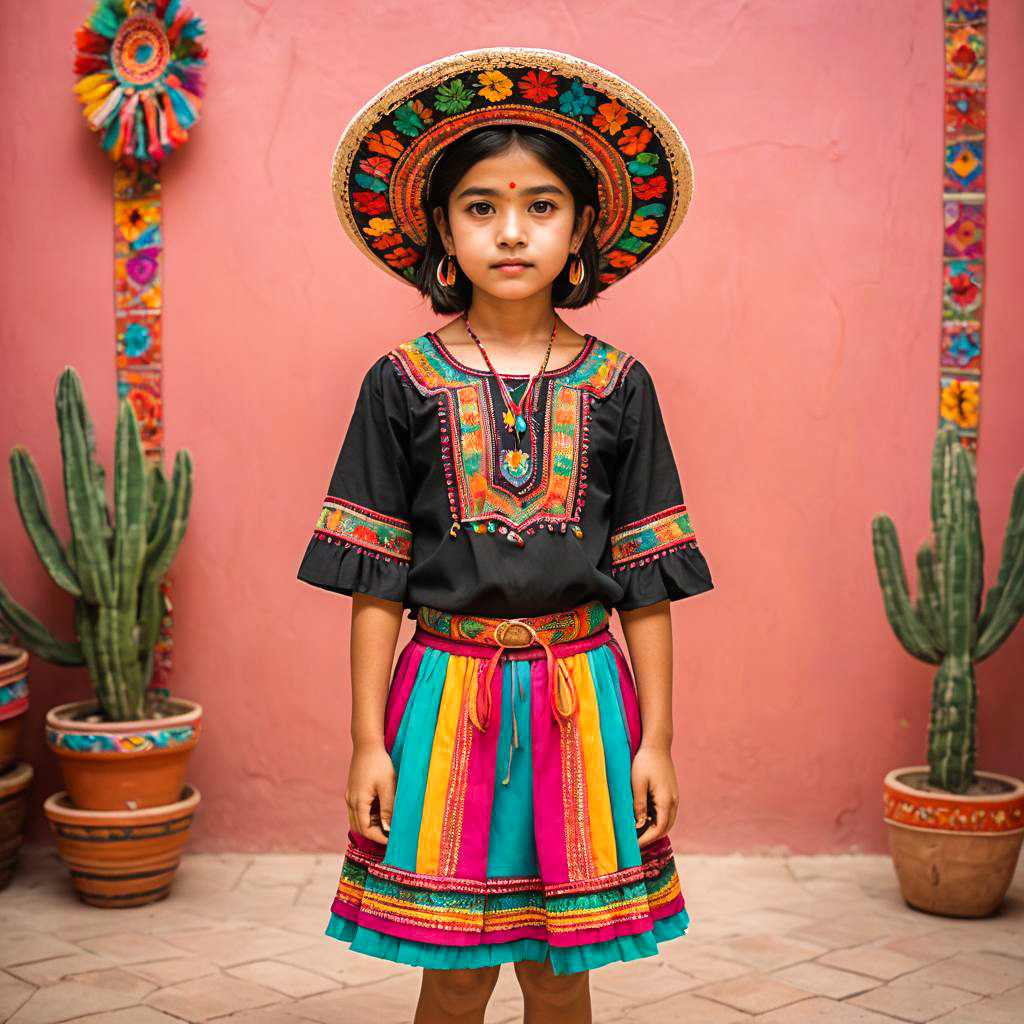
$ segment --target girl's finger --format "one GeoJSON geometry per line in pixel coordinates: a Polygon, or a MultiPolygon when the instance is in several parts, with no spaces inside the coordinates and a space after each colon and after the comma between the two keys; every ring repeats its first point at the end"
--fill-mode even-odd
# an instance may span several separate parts
{"type": "Polygon", "coordinates": [[[394,799],[394,794],[395,786],[393,778],[389,783],[382,788],[379,793],[380,817],[383,833],[388,834],[390,829],[394,799]]]}
{"type": "Polygon", "coordinates": [[[655,811],[655,820],[641,838],[640,846],[646,846],[665,835],[668,827],[668,796],[666,790],[654,790],[652,794],[655,811]]]}
{"type": "Polygon", "coordinates": [[[362,834],[367,838],[382,844],[387,844],[388,834],[381,829],[381,815],[375,810],[374,805],[377,801],[377,795],[372,793],[361,801],[359,809],[362,834]]]}
{"type": "Polygon", "coordinates": [[[638,777],[632,782],[633,796],[633,806],[635,823],[637,828],[641,828],[647,820],[647,804],[648,782],[647,777],[642,778],[638,777]]]}
{"type": "Polygon", "coordinates": [[[368,838],[382,845],[386,845],[388,841],[389,835],[383,832],[379,825],[370,825],[363,834],[368,838]]]}
{"type": "Polygon", "coordinates": [[[372,827],[371,816],[372,794],[363,794],[358,798],[357,805],[357,811],[358,829],[362,835],[369,837],[369,831],[372,827]]]}

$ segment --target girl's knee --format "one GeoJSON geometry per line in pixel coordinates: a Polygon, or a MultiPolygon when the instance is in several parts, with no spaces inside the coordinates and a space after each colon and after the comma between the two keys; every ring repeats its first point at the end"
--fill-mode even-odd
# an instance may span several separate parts
{"type": "Polygon", "coordinates": [[[572,1004],[589,992],[589,970],[560,975],[555,975],[549,960],[541,961],[521,961],[514,964],[515,972],[525,999],[540,1001],[555,1006],[572,1004]]]}
{"type": "Polygon", "coordinates": [[[423,987],[429,989],[436,1003],[450,1015],[455,1017],[485,1006],[498,980],[500,966],[470,969],[423,969],[423,987]]]}

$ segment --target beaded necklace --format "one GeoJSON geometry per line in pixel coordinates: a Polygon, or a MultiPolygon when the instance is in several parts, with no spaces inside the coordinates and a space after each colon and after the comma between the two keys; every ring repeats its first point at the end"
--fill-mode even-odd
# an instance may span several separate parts
{"type": "Polygon", "coordinates": [[[514,484],[528,477],[531,470],[531,454],[522,450],[521,438],[528,428],[527,418],[532,415],[536,385],[546,368],[557,332],[558,320],[556,315],[545,354],[539,370],[528,382],[518,402],[513,399],[506,383],[493,366],[480,339],[469,325],[467,314],[463,316],[465,328],[478,347],[488,367],[496,378],[506,408],[502,418],[503,424],[514,436],[513,447],[501,449],[501,473],[514,484]]]}

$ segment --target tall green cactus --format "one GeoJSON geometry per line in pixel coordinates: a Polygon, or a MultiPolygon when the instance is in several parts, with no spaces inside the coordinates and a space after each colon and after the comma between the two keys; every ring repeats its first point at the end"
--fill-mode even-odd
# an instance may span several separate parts
{"type": "Polygon", "coordinates": [[[118,410],[113,497],[114,520],[108,507],[104,468],[95,460],[95,434],[77,372],[67,366],[58,381],[56,407],[63,464],[64,485],[71,539],[64,548],[52,526],[40,477],[28,449],[16,445],[9,455],[14,492],[24,526],[43,564],[55,582],[75,598],[75,643],[60,641],[0,586],[0,613],[14,628],[25,647],[44,659],[62,665],[86,665],[103,713],[111,720],[125,721],[145,716],[145,697],[165,606],[160,584],[178,549],[186,529],[192,490],[192,464],[188,451],[177,452],[170,487],[160,466],[147,460],[129,399],[121,398],[118,410]]]}
{"type": "Polygon", "coordinates": [[[953,793],[965,793],[975,776],[977,692],[973,665],[994,652],[1013,630],[1024,613],[1024,470],[1016,478],[996,583],[989,589],[982,612],[983,552],[973,455],[960,444],[955,427],[944,426],[937,432],[933,452],[931,508],[932,536],[917,550],[918,590],[916,602],[911,603],[897,533],[889,516],[879,515],[872,520],[874,556],[886,613],[897,639],[909,653],[928,663],[940,665],[933,683],[928,745],[929,783],[953,793]]]}

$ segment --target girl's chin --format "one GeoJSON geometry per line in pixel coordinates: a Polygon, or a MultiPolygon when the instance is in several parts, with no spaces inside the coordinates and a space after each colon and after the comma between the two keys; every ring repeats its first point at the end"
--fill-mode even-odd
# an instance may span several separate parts
{"type": "Polygon", "coordinates": [[[482,283],[473,282],[474,289],[482,292],[496,299],[523,299],[550,289],[551,282],[540,283],[536,280],[526,280],[523,275],[515,275],[505,280],[494,280],[495,274],[489,279],[482,283]]]}

